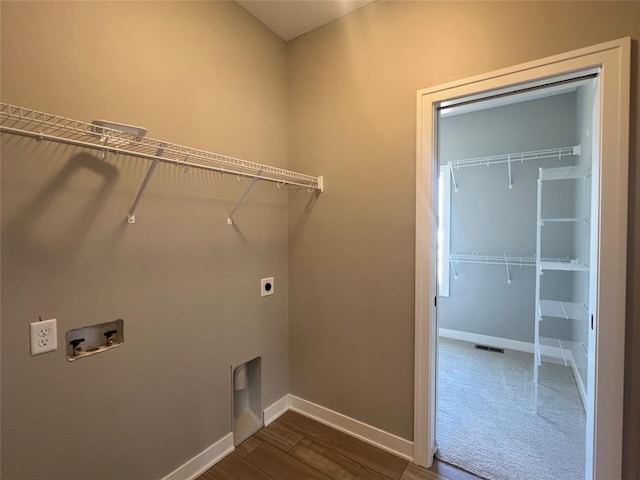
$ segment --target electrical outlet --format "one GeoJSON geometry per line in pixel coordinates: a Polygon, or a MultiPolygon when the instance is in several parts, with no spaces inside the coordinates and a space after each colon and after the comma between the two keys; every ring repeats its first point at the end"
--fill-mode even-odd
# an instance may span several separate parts
{"type": "Polygon", "coordinates": [[[57,349],[57,326],[56,319],[51,319],[30,323],[31,355],[36,355],[52,351],[57,349]]]}
{"type": "Polygon", "coordinates": [[[274,293],[274,277],[267,277],[269,278],[265,278],[261,279],[261,295],[262,297],[275,294],[274,293]]]}

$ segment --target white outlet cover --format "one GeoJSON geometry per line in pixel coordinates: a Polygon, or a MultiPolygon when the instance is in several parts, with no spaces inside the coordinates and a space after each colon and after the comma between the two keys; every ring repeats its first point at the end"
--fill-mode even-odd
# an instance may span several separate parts
{"type": "Polygon", "coordinates": [[[266,296],[273,295],[275,290],[274,281],[274,277],[267,277],[269,278],[265,278],[261,279],[261,295],[262,297],[266,296]]]}
{"type": "Polygon", "coordinates": [[[31,355],[36,355],[56,350],[57,348],[57,324],[56,319],[50,319],[31,323],[30,326],[30,333],[31,355]]]}

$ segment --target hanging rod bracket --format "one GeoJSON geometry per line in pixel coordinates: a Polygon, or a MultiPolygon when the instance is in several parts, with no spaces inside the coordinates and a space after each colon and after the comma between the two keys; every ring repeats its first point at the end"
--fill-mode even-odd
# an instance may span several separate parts
{"type": "Polygon", "coordinates": [[[152,162],[151,166],[150,166],[138,192],[130,209],[128,215],[127,220],[129,224],[135,224],[135,214],[139,203],[156,169],[161,158],[164,153],[164,147],[165,146],[161,145],[156,152],[155,157],[152,162]]]}

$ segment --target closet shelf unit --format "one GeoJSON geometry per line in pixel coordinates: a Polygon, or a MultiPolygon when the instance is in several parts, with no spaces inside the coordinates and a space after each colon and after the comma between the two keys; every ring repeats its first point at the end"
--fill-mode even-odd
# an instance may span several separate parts
{"type": "Polygon", "coordinates": [[[478,166],[487,166],[497,164],[507,164],[508,182],[508,187],[511,189],[513,185],[511,169],[512,162],[518,162],[523,163],[526,161],[538,160],[550,158],[556,158],[560,159],[566,156],[579,156],[581,152],[581,145],[569,146],[535,150],[531,151],[510,153],[479,157],[455,160],[447,162],[451,172],[451,176],[455,192],[459,191],[455,176],[454,169],[478,166]]]}
{"type": "MultiPolygon", "coordinates": [[[[526,256],[520,256],[504,254],[505,255],[484,255],[472,253],[470,254],[449,254],[449,261],[456,263],[465,263],[488,264],[501,265],[508,264],[516,266],[536,266],[536,255],[526,256]]],[[[573,264],[577,261],[569,257],[546,257],[542,259],[543,263],[550,263],[564,265],[569,265],[573,264]]]]}
{"type": "Polygon", "coordinates": [[[539,262],[539,269],[542,273],[544,270],[567,271],[589,271],[589,266],[585,264],[579,263],[576,259],[569,262],[560,262],[545,260],[539,262]]]}
{"type": "Polygon", "coordinates": [[[582,218],[573,217],[569,218],[542,218],[541,221],[544,226],[544,222],[553,223],[586,223],[590,222],[588,218],[582,218]]]}
{"type": "MultiPolygon", "coordinates": [[[[323,176],[313,176],[220,154],[146,137],[146,129],[139,127],[100,120],[89,123],[6,103],[0,103],[0,132],[4,132],[100,150],[105,158],[108,153],[121,154],[153,160],[130,211],[128,218],[129,223],[135,223],[135,211],[142,195],[159,162],[180,166],[185,170],[191,168],[213,171],[220,173],[236,175],[239,179],[246,178],[253,179],[232,211],[235,212],[257,180],[273,182],[279,187],[288,185],[306,188],[310,191],[324,192],[323,176]]],[[[232,212],[226,221],[231,224],[232,212]]]]}
{"type": "Polygon", "coordinates": [[[572,270],[585,268],[585,266],[577,263],[577,260],[569,257],[543,257],[539,263],[535,255],[527,256],[505,255],[483,255],[475,253],[469,254],[449,254],[449,262],[454,274],[454,278],[458,279],[458,274],[455,265],[462,263],[490,265],[500,265],[506,267],[507,283],[511,283],[511,278],[509,268],[513,266],[521,267],[526,266],[534,267],[538,265],[550,266],[545,269],[563,270],[572,271],[572,270]]]}
{"type": "Polygon", "coordinates": [[[542,229],[546,223],[552,224],[548,228],[553,228],[553,224],[583,222],[589,223],[591,219],[574,217],[566,218],[542,218],[542,206],[543,186],[546,181],[570,180],[581,181],[589,180],[591,176],[591,169],[586,166],[572,166],[570,167],[540,168],[537,187],[536,267],[537,271],[535,287],[534,373],[535,395],[535,401],[537,406],[539,370],[542,360],[541,347],[546,345],[558,348],[561,353],[563,363],[568,366],[564,347],[560,339],[540,336],[540,323],[546,318],[583,321],[588,323],[589,315],[589,310],[587,306],[580,303],[542,298],[541,291],[541,280],[545,271],[589,272],[590,266],[575,259],[568,261],[554,261],[541,257],[542,243],[542,229]]]}
{"type": "Polygon", "coordinates": [[[539,305],[539,311],[538,313],[539,317],[545,316],[548,317],[571,319],[583,321],[588,321],[588,308],[583,304],[572,302],[566,302],[541,299],[539,305]]]}

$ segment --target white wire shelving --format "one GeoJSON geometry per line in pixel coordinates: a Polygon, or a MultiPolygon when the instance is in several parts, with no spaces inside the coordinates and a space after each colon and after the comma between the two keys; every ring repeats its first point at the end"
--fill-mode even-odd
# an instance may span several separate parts
{"type": "Polygon", "coordinates": [[[561,167],[542,169],[539,173],[539,179],[542,181],[559,180],[582,179],[588,179],[591,175],[591,168],[587,165],[579,165],[577,166],[561,167]]]}
{"type": "Polygon", "coordinates": [[[303,187],[311,191],[324,192],[323,176],[313,176],[220,154],[146,137],[146,130],[143,128],[97,120],[89,123],[6,103],[0,103],[0,132],[4,132],[100,150],[106,156],[108,152],[148,159],[153,161],[129,212],[128,219],[129,223],[135,223],[135,210],[159,162],[177,165],[187,168],[202,169],[254,179],[245,191],[228,216],[227,221],[231,225],[233,215],[258,179],[275,183],[280,187],[287,185],[303,187]]]}
{"type": "Polygon", "coordinates": [[[569,366],[568,356],[570,349],[569,345],[565,345],[573,342],[566,342],[556,338],[540,336],[538,342],[535,354],[538,363],[542,362],[544,357],[546,361],[551,361],[554,363],[558,363],[567,367],[569,366]]]}
{"type": "Polygon", "coordinates": [[[539,317],[545,316],[548,317],[563,318],[568,320],[571,319],[583,321],[588,321],[588,307],[583,304],[572,302],[557,301],[551,300],[541,299],[539,307],[539,317]]]}
{"type": "Polygon", "coordinates": [[[513,185],[511,167],[513,162],[518,162],[523,163],[526,161],[539,160],[549,158],[556,158],[560,159],[566,156],[579,156],[581,153],[581,148],[579,144],[574,146],[569,146],[521,152],[510,153],[456,160],[452,160],[447,163],[451,171],[451,176],[455,191],[459,191],[455,175],[454,170],[467,167],[484,166],[488,166],[496,164],[507,164],[508,168],[508,185],[511,190],[513,185]]]}
{"type": "MultiPolygon", "coordinates": [[[[509,254],[499,255],[483,255],[476,253],[465,253],[461,254],[449,254],[449,261],[454,274],[454,278],[459,278],[455,264],[467,263],[504,266],[506,270],[507,283],[511,283],[510,267],[519,267],[528,266],[535,267],[537,263],[535,255],[527,256],[507,255],[509,254]]],[[[583,266],[576,261],[578,260],[568,257],[544,257],[541,262],[545,265],[549,265],[548,269],[567,270],[583,266]]]]}
{"type": "MultiPolygon", "coordinates": [[[[541,336],[541,324],[545,318],[552,318],[588,322],[590,316],[588,307],[584,304],[567,301],[560,301],[544,298],[541,286],[542,276],[546,271],[589,272],[590,266],[574,258],[569,262],[553,262],[540,257],[543,242],[542,227],[549,222],[551,226],[563,223],[590,223],[590,218],[572,217],[543,217],[543,203],[542,199],[544,192],[543,185],[548,181],[571,180],[585,181],[591,178],[591,168],[587,165],[548,168],[539,168],[539,174],[537,184],[537,211],[536,215],[537,223],[536,239],[537,273],[535,280],[534,359],[534,365],[535,405],[537,410],[538,400],[539,370],[543,360],[541,352],[542,348],[551,344],[559,349],[564,365],[569,366],[562,339],[545,337],[541,336]]],[[[582,344],[583,351],[587,352],[582,344]]]]}

